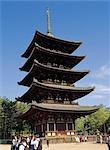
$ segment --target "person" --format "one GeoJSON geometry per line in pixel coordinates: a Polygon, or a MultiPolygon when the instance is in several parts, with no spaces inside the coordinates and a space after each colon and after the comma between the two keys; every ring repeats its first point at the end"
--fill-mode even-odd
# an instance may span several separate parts
{"type": "Polygon", "coordinates": [[[38,148],[40,140],[39,135],[37,135],[35,136],[34,145],[34,150],[38,150],[38,148]]]}
{"type": "Polygon", "coordinates": [[[80,143],[83,142],[83,138],[81,134],[80,139],[80,143]]]}
{"type": "Polygon", "coordinates": [[[102,135],[100,135],[100,142],[102,145],[103,140],[102,142],[102,135]]]}
{"type": "Polygon", "coordinates": [[[76,143],[79,143],[80,141],[80,137],[79,139],[78,135],[76,135],[75,138],[76,143]]]}
{"type": "Polygon", "coordinates": [[[31,137],[29,145],[29,150],[34,150],[34,146],[35,136],[31,136],[31,137]]]}
{"type": "Polygon", "coordinates": [[[26,150],[27,144],[25,139],[22,139],[21,144],[19,146],[18,150],[26,150]]]}
{"type": "Polygon", "coordinates": [[[30,145],[31,140],[29,136],[26,138],[27,146],[28,148],[30,145]]]}
{"type": "Polygon", "coordinates": [[[110,150],[110,134],[107,140],[108,150],[110,150]]]}
{"type": "Polygon", "coordinates": [[[84,139],[85,142],[87,142],[87,136],[85,136],[84,139]]]}
{"type": "Polygon", "coordinates": [[[47,138],[47,147],[49,147],[49,140],[47,138]]]}
{"type": "Polygon", "coordinates": [[[19,136],[17,139],[16,150],[19,150],[19,146],[22,140],[22,137],[19,136]]]}
{"type": "Polygon", "coordinates": [[[37,150],[42,150],[42,141],[43,140],[39,139],[39,142],[37,150]]]}
{"type": "Polygon", "coordinates": [[[18,137],[14,136],[12,138],[12,148],[10,149],[15,150],[16,150],[17,142],[17,138],[18,137]]]}

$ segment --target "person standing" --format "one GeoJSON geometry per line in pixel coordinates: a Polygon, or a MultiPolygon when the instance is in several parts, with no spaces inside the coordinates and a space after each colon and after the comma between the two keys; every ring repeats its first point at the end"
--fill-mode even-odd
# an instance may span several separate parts
{"type": "Polygon", "coordinates": [[[108,150],[110,150],[110,134],[107,140],[108,150]]]}
{"type": "Polygon", "coordinates": [[[35,139],[35,136],[32,136],[30,140],[29,146],[29,150],[34,150],[34,145],[35,141],[34,143],[35,139]]]}
{"type": "Polygon", "coordinates": [[[39,135],[35,136],[34,145],[34,150],[38,150],[38,148],[40,140],[39,136],[37,136],[39,135]]]}
{"type": "Polygon", "coordinates": [[[14,136],[12,138],[12,150],[16,150],[17,142],[17,138],[18,137],[14,136]]]}
{"type": "Polygon", "coordinates": [[[27,144],[25,139],[24,138],[21,142],[21,144],[19,146],[19,150],[26,150],[27,144]]]}

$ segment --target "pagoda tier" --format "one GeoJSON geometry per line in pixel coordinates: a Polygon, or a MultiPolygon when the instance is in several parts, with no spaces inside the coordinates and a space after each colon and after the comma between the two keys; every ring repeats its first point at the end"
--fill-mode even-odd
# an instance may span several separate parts
{"type": "Polygon", "coordinates": [[[74,83],[82,78],[87,74],[90,72],[88,71],[75,71],[67,69],[58,68],[45,65],[42,64],[35,60],[34,61],[34,62],[31,69],[30,70],[26,77],[20,82],[17,82],[21,85],[28,86],[30,86],[33,80],[33,77],[35,77],[38,81],[43,82],[54,84],[70,85],[74,83]]]}
{"type": "MultiPolygon", "coordinates": [[[[41,117],[42,114],[46,114],[44,115],[45,117],[49,116],[47,115],[48,113],[52,114],[50,113],[55,113],[55,115],[58,113],[63,113],[64,117],[65,116],[66,118],[67,114],[71,115],[71,117],[75,119],[75,118],[75,116],[77,116],[76,118],[79,117],[83,116],[88,115],[98,110],[99,108],[95,106],[81,106],[77,105],[63,104],[55,104],[39,103],[33,103],[26,113],[22,114],[22,116],[20,117],[27,119],[31,116],[37,120],[41,117]],[[40,112],[42,113],[39,113],[40,112]]],[[[46,118],[46,119],[47,120],[49,118],[46,118]]],[[[55,118],[58,119],[58,117],[55,118]]]]}
{"type": "Polygon", "coordinates": [[[19,117],[24,120],[26,120],[32,125],[34,125],[34,129],[33,127],[34,132],[35,132],[41,136],[44,136],[44,134],[46,138],[63,138],[66,140],[66,138],[67,136],[71,138],[75,135],[76,132],[75,127],[75,119],[79,118],[77,117],[85,116],[97,111],[98,109],[98,107],[94,106],[85,106],[61,104],[54,104],[36,103],[32,103],[31,107],[25,113],[20,116],[19,117]],[[60,137],[59,136],[60,134],[60,137]]]}
{"type": "Polygon", "coordinates": [[[32,51],[28,59],[24,65],[20,69],[24,71],[29,71],[33,63],[34,58],[35,59],[44,64],[48,64],[48,63],[52,64],[52,66],[58,65],[57,66],[57,67],[70,68],[70,69],[77,65],[81,60],[85,58],[85,56],[73,56],[62,52],[58,52],[54,50],[47,49],[35,44],[35,46],[32,51]]]}
{"type": "Polygon", "coordinates": [[[30,55],[34,47],[35,43],[36,43],[41,46],[45,48],[47,48],[51,50],[61,51],[62,52],[70,54],[78,48],[81,44],[81,42],[65,41],[66,40],[56,39],[58,38],[48,36],[41,33],[37,31],[36,32],[33,39],[30,44],[26,51],[25,52],[22,56],[23,57],[28,58],[30,55]]]}
{"type": "Polygon", "coordinates": [[[72,101],[82,97],[88,94],[94,90],[94,87],[79,87],[69,86],[65,86],[53,84],[47,84],[39,82],[35,79],[34,79],[32,84],[31,85],[29,90],[22,96],[18,98],[17,99],[17,100],[29,103],[33,101],[40,102],[57,103],[57,102],[60,103],[64,103],[65,100],[68,103],[72,103],[72,101]]]}

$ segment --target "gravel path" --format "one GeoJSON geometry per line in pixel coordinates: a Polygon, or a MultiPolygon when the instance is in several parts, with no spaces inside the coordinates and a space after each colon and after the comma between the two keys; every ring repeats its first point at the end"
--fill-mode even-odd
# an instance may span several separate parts
{"type": "MultiPolygon", "coordinates": [[[[79,144],[71,143],[64,143],[60,144],[50,144],[49,148],[45,145],[43,145],[43,150],[107,150],[108,149],[106,144],[100,144],[86,143],[77,143],[79,144]]],[[[12,146],[8,145],[0,145],[0,150],[10,150],[10,147],[12,146]]]]}

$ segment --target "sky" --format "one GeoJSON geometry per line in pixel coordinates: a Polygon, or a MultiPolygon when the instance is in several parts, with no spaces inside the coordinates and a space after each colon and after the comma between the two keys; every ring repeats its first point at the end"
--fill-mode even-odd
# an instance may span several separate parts
{"type": "Polygon", "coordinates": [[[60,38],[66,40],[77,41],[81,41],[82,45],[71,55],[86,55],[86,58],[77,65],[74,69],[77,70],[89,69],[90,73],[76,83],[76,86],[84,87],[91,86],[95,86],[95,91],[84,97],[77,100],[80,105],[98,105],[102,104],[107,107],[110,106],[110,55],[109,51],[110,45],[109,40],[110,27],[109,29],[110,17],[109,19],[110,3],[104,0],[90,1],[82,1],[84,0],[76,1],[46,1],[48,0],[42,1],[38,0],[34,1],[24,0],[14,1],[2,0],[0,3],[1,10],[0,13],[1,26],[0,31],[0,89],[0,96],[2,97],[4,96],[14,101],[16,97],[20,96],[26,92],[28,88],[16,84],[23,79],[26,74],[25,72],[22,72],[18,69],[26,62],[26,58],[21,58],[21,54],[23,54],[29,45],[33,37],[36,30],[46,34],[47,30],[47,20],[46,11],[48,7],[51,12],[51,31],[55,36],[56,38],[60,38]]]}

